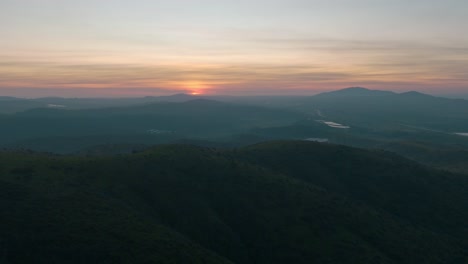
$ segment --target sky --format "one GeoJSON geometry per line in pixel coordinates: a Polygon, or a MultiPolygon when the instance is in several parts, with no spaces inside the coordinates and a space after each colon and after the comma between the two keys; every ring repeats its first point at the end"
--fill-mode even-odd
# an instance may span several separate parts
{"type": "Polygon", "coordinates": [[[134,96],[178,93],[244,95],[283,95],[306,94],[354,86],[385,90],[402,91],[414,90],[435,94],[468,94],[468,35],[465,30],[468,23],[468,0],[219,0],[0,0],[0,95],[18,95],[26,97],[49,96],[91,96],[95,95],[134,96]]]}

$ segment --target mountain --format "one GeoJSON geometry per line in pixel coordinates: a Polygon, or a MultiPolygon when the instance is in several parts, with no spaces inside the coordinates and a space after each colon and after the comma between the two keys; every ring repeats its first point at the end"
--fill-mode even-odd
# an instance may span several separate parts
{"type": "Polygon", "coordinates": [[[0,96],[0,101],[6,101],[15,100],[19,100],[19,98],[12,97],[8,96],[0,96]]]}
{"type": "Polygon", "coordinates": [[[178,93],[180,94],[177,94],[166,96],[153,97],[156,101],[175,102],[183,102],[193,100],[201,97],[182,93],[178,93]]]}
{"type": "Polygon", "coordinates": [[[39,102],[33,100],[16,98],[12,97],[3,97],[1,98],[0,99],[0,114],[9,114],[24,111],[29,109],[45,107],[47,106],[45,103],[39,102]]]}
{"type": "Polygon", "coordinates": [[[0,147],[36,149],[42,151],[60,151],[65,150],[74,152],[84,148],[107,143],[114,144],[143,144],[168,143],[178,139],[196,138],[201,139],[214,139],[242,133],[256,127],[264,127],[290,124],[303,118],[304,115],[293,111],[254,106],[241,105],[203,99],[197,99],[185,102],[160,102],[133,106],[96,109],[73,110],[48,108],[36,109],[0,117],[0,147]],[[65,148],[71,145],[81,148],[65,148]],[[79,142],[85,142],[80,147],[79,142]]]}
{"type": "Polygon", "coordinates": [[[414,140],[412,141],[402,141],[388,142],[378,146],[379,148],[394,152],[425,164],[447,170],[459,172],[468,173],[468,151],[467,147],[460,144],[440,144],[432,142],[414,140]]]}
{"type": "Polygon", "coordinates": [[[361,88],[352,88],[335,92],[304,98],[301,104],[292,109],[304,112],[315,116],[320,119],[327,119],[334,122],[343,123],[347,123],[356,126],[376,127],[400,125],[402,124],[421,127],[427,129],[437,130],[448,133],[468,131],[468,101],[460,99],[451,99],[431,96],[416,92],[401,93],[399,94],[395,93],[369,90],[361,88]]]}
{"type": "Polygon", "coordinates": [[[316,95],[315,97],[327,97],[356,96],[386,96],[396,94],[394,93],[389,91],[373,90],[361,87],[349,87],[351,88],[347,88],[335,91],[327,92],[316,95]]]}
{"type": "Polygon", "coordinates": [[[23,152],[0,152],[0,238],[0,258],[5,263],[239,263],[246,264],[307,263],[463,263],[467,261],[468,235],[466,230],[468,198],[466,188],[468,180],[466,176],[436,171],[387,152],[362,150],[348,147],[300,141],[281,141],[264,143],[234,150],[221,150],[183,145],[161,146],[130,155],[107,157],[83,157],[48,155],[23,152]]]}
{"type": "Polygon", "coordinates": [[[400,93],[373,90],[357,87],[312,96],[295,96],[287,97],[269,96],[225,97],[221,96],[211,97],[180,94],[158,97],[128,98],[67,98],[53,97],[34,99],[5,98],[0,103],[0,115],[0,148],[21,149],[68,154],[72,153],[109,154],[127,153],[154,145],[181,142],[189,142],[203,146],[213,146],[227,148],[238,147],[269,140],[306,139],[373,149],[378,148],[392,151],[427,165],[458,172],[468,172],[467,164],[463,159],[468,151],[468,100],[442,98],[413,91],[400,93]]]}
{"type": "Polygon", "coordinates": [[[391,92],[393,91],[374,90],[362,87],[350,87],[342,89],[333,91],[321,93],[314,96],[315,97],[339,97],[344,96],[344,97],[377,96],[389,96],[398,95],[404,97],[435,97],[430,95],[415,91],[411,91],[399,93],[391,92]]]}
{"type": "Polygon", "coordinates": [[[159,102],[183,102],[195,99],[197,99],[197,97],[185,94],[174,94],[176,95],[152,97],[154,96],[130,98],[68,98],[52,97],[33,99],[36,101],[45,103],[49,105],[62,105],[69,109],[73,109],[77,110],[84,109],[93,109],[115,107],[123,107],[154,103],[159,102]]]}
{"type": "Polygon", "coordinates": [[[408,91],[410,92],[405,92],[398,94],[401,96],[407,97],[411,97],[415,98],[420,97],[430,98],[430,97],[434,98],[435,97],[427,94],[426,94],[415,91],[408,91]]]}
{"type": "Polygon", "coordinates": [[[119,107],[130,106],[160,102],[183,102],[196,99],[201,97],[194,96],[186,94],[175,94],[173,95],[152,97],[154,96],[131,98],[74,98],[52,97],[47,97],[31,99],[27,99],[3,96],[0,96],[0,113],[13,113],[20,112],[37,108],[48,108],[58,106],[69,109],[73,109],[77,110],[82,109],[93,109],[100,108],[119,107]]]}

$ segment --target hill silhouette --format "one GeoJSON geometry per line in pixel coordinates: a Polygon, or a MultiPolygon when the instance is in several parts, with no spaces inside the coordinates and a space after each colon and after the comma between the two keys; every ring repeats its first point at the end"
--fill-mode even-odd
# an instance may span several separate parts
{"type": "Polygon", "coordinates": [[[313,113],[319,110],[322,116],[339,122],[345,122],[360,126],[375,128],[400,124],[409,124],[426,128],[443,131],[449,133],[468,130],[468,101],[461,99],[451,99],[432,96],[416,92],[395,93],[384,91],[369,90],[362,88],[351,88],[333,92],[321,94],[303,99],[301,104],[295,107],[296,110],[309,113],[313,113]]]}
{"type": "Polygon", "coordinates": [[[55,145],[62,145],[68,137],[71,151],[77,138],[84,138],[87,143],[83,147],[89,147],[93,145],[92,138],[96,138],[94,145],[103,144],[102,137],[117,138],[119,137],[125,139],[114,143],[145,143],[152,144],[170,141],[176,139],[196,137],[203,138],[213,138],[232,135],[256,127],[290,124],[301,118],[303,114],[294,112],[257,106],[247,106],[204,99],[197,99],[184,102],[160,102],[133,106],[75,110],[43,108],[29,110],[11,115],[0,116],[0,125],[4,128],[0,130],[0,146],[11,147],[45,145],[44,142],[51,142],[43,149],[51,151],[61,150],[55,145]],[[145,138],[149,140],[141,142],[145,138]],[[151,134],[151,139],[147,136],[151,134]]]}
{"type": "Polygon", "coordinates": [[[468,148],[468,100],[442,98],[413,91],[400,93],[367,89],[358,86],[313,96],[195,96],[184,94],[154,97],[132,98],[67,98],[53,97],[33,99],[1,98],[0,111],[8,114],[0,114],[0,148],[21,149],[68,154],[75,153],[96,155],[100,153],[104,155],[130,152],[158,144],[189,142],[203,146],[238,147],[269,140],[313,139],[358,147],[386,149],[431,166],[458,172],[468,172],[468,166],[465,158],[468,148]]]}
{"type": "Polygon", "coordinates": [[[336,97],[343,96],[384,96],[393,95],[396,93],[389,91],[373,90],[361,87],[349,87],[351,88],[347,88],[329,92],[321,93],[315,96],[316,97],[331,97],[338,96],[336,97]]]}

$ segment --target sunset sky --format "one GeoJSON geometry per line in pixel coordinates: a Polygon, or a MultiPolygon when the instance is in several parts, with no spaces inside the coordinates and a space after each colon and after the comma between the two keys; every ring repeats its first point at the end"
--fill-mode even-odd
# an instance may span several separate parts
{"type": "Polygon", "coordinates": [[[258,94],[311,94],[321,91],[354,86],[401,91],[415,90],[436,94],[468,92],[468,1],[463,0],[254,0],[47,0],[0,0],[0,95],[40,96],[44,95],[77,96],[140,96],[181,92],[211,94],[249,95],[258,94]]]}

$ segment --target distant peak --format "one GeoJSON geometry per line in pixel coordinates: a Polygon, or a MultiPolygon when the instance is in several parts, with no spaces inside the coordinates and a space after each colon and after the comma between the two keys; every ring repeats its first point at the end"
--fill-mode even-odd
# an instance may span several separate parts
{"type": "Polygon", "coordinates": [[[214,100],[203,98],[197,98],[184,102],[187,104],[223,104],[222,102],[214,100]]]}
{"type": "Polygon", "coordinates": [[[176,93],[178,94],[174,94],[170,96],[186,96],[191,97],[192,95],[191,94],[183,93],[176,93]]]}
{"type": "Polygon", "coordinates": [[[394,93],[390,91],[374,90],[369,89],[361,87],[350,87],[344,89],[328,92],[319,94],[318,96],[376,96],[393,95],[394,93]]]}
{"type": "Polygon", "coordinates": [[[165,98],[182,97],[193,97],[192,95],[184,93],[179,93],[175,94],[166,95],[158,96],[145,96],[145,98],[165,98]]]}
{"type": "Polygon", "coordinates": [[[337,91],[371,91],[370,89],[362,87],[348,87],[350,88],[345,88],[337,91]]]}
{"type": "Polygon", "coordinates": [[[164,96],[155,97],[151,98],[157,101],[178,102],[183,102],[191,100],[199,97],[188,94],[184,93],[179,93],[177,94],[170,95],[164,96]]]}
{"type": "Polygon", "coordinates": [[[418,97],[433,97],[430,95],[415,91],[408,91],[410,92],[406,92],[400,93],[401,96],[405,96],[418,97]]]}
{"type": "Polygon", "coordinates": [[[193,95],[184,93],[179,93],[175,94],[166,96],[160,96],[163,97],[188,97],[186,98],[190,97],[194,97],[193,95]]]}

